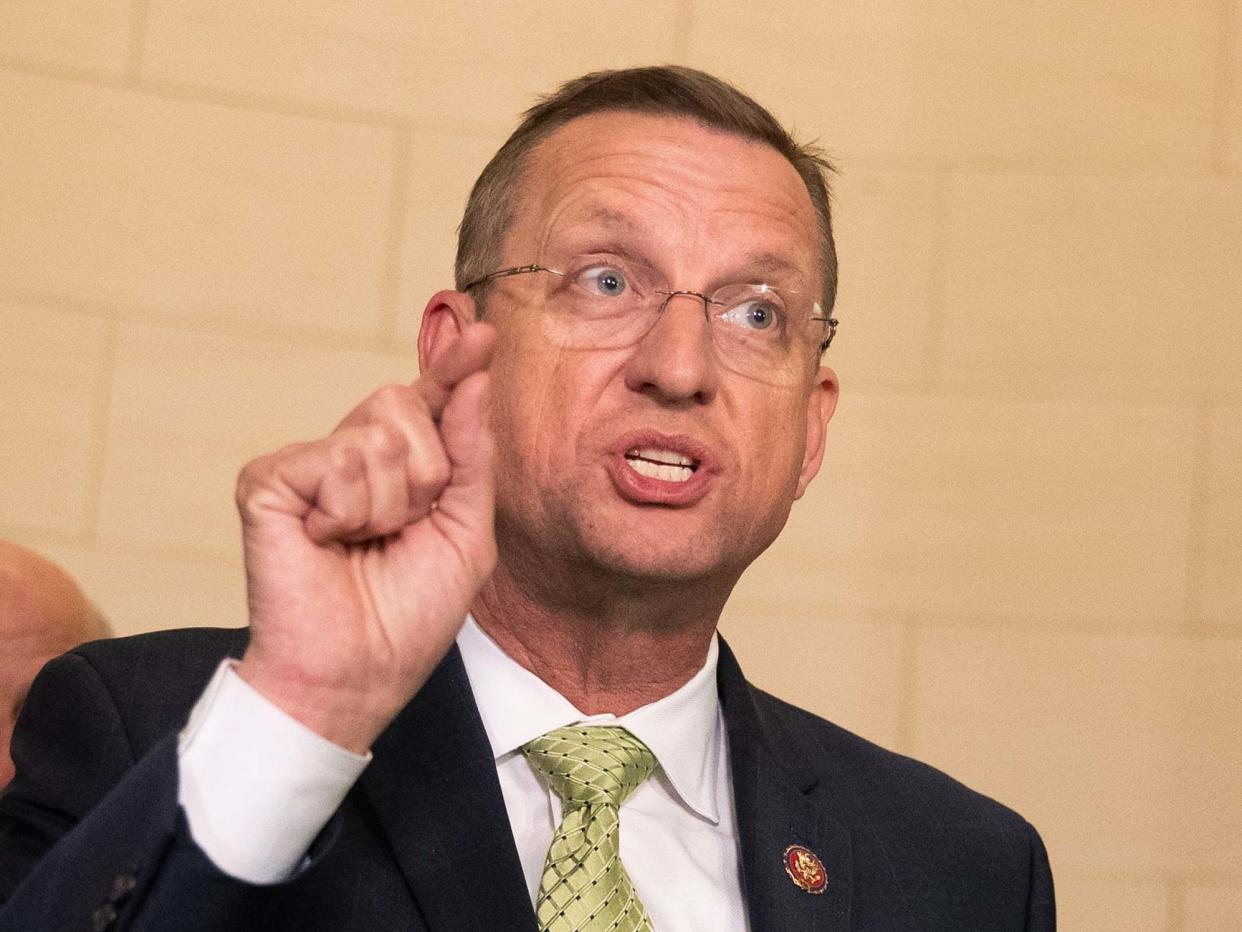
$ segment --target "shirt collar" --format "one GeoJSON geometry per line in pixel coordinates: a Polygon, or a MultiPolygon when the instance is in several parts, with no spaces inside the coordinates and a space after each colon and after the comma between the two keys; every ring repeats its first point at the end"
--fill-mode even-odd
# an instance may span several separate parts
{"type": "Polygon", "coordinates": [[[716,783],[723,740],[716,676],[719,647],[714,634],[703,667],[687,682],[671,694],[620,717],[609,714],[586,716],[545,682],[511,658],[468,615],[457,642],[495,760],[518,751],[524,744],[551,730],[570,724],[619,724],[629,729],[652,750],[674,791],[688,807],[713,823],[719,823],[716,783]]]}

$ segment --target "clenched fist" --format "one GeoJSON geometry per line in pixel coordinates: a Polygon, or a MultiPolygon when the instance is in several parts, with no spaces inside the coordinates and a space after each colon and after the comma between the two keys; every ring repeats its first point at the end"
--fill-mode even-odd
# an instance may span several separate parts
{"type": "Polygon", "coordinates": [[[491,436],[487,421],[489,365],[495,334],[487,324],[467,325],[426,367],[424,375],[412,385],[383,387],[354,409],[327,438],[291,446],[247,464],[238,478],[237,501],[241,516],[252,640],[237,672],[265,696],[321,735],[355,752],[363,752],[428,678],[451,644],[474,597],[492,571],[496,558],[493,518],[494,487],[491,436]]]}

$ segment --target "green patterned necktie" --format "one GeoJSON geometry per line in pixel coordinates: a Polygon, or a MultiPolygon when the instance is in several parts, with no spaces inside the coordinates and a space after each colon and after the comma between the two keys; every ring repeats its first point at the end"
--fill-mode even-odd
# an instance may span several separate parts
{"type": "Polygon", "coordinates": [[[540,932],[652,932],[651,922],[620,859],[619,808],[625,800],[655,769],[657,761],[648,747],[623,727],[575,725],[553,730],[522,747],[534,770],[544,775],[563,802],[563,818],[555,833],[546,859],[537,901],[537,913],[540,932]]]}

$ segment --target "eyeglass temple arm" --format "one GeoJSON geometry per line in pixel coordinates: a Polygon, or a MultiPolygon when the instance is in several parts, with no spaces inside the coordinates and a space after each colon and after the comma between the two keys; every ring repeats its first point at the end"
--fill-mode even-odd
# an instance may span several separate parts
{"type": "Polygon", "coordinates": [[[460,290],[464,292],[486,282],[499,278],[541,271],[546,268],[535,263],[522,266],[509,268],[492,272],[466,284],[460,290]]]}
{"type": "Polygon", "coordinates": [[[837,319],[831,317],[819,316],[814,316],[810,319],[827,323],[829,327],[829,332],[826,338],[821,341],[820,348],[821,353],[827,350],[830,346],[836,334],[839,323],[837,319]]]}

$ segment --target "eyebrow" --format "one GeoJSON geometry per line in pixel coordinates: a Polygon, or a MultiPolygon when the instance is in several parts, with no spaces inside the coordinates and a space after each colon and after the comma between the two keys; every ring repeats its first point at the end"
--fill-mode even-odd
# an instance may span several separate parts
{"type": "MultiPolygon", "coordinates": [[[[799,285],[804,285],[807,280],[807,272],[797,264],[779,253],[763,252],[747,258],[743,264],[745,276],[762,279],[770,275],[779,275],[791,278],[799,285]]],[[[644,228],[633,216],[620,210],[602,205],[594,205],[580,217],[574,218],[574,222],[597,222],[608,228],[633,232],[640,231],[644,228]]]]}
{"type": "Polygon", "coordinates": [[[746,263],[746,268],[752,268],[761,273],[766,274],[780,273],[792,275],[800,279],[805,278],[805,273],[799,266],[780,254],[767,252],[759,254],[748,259],[746,263]]]}
{"type": "Polygon", "coordinates": [[[622,211],[608,207],[599,205],[593,207],[583,215],[573,218],[573,223],[590,222],[597,222],[609,228],[619,228],[627,230],[636,230],[641,229],[641,225],[630,215],[622,211]]]}

